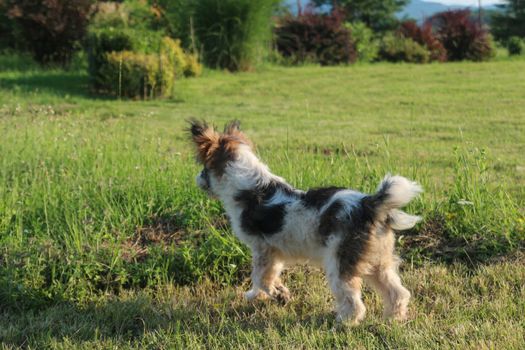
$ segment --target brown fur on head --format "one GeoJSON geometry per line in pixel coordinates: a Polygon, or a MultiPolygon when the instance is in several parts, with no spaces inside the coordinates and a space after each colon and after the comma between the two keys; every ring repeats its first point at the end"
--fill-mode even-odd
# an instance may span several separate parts
{"type": "Polygon", "coordinates": [[[212,170],[218,175],[222,175],[227,163],[235,159],[237,150],[240,145],[247,145],[251,147],[251,143],[239,129],[240,122],[235,120],[225,125],[223,134],[218,132],[204,121],[190,120],[190,131],[197,150],[197,160],[201,163],[208,169],[212,170]]]}

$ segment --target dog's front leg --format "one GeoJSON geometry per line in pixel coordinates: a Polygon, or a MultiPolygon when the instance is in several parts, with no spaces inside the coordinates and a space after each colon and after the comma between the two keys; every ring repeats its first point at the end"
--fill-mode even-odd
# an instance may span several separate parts
{"type": "Polygon", "coordinates": [[[260,248],[253,251],[251,281],[252,279],[252,289],[245,293],[245,297],[249,300],[252,300],[262,295],[266,295],[282,304],[286,304],[290,299],[290,292],[281,282],[279,276],[283,268],[283,264],[278,260],[274,252],[269,248],[260,248]]]}

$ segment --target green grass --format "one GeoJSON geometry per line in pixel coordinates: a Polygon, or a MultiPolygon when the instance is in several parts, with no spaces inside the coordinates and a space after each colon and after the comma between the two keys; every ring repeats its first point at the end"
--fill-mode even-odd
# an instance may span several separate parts
{"type": "MultiPolygon", "coordinates": [[[[404,323],[390,323],[381,319],[381,306],[379,297],[365,289],[364,298],[368,314],[362,325],[352,328],[338,325],[331,311],[331,300],[326,283],[317,271],[298,267],[285,276],[295,299],[284,307],[268,302],[247,303],[242,299],[241,290],[233,286],[219,286],[206,282],[193,287],[179,287],[171,285],[159,285],[154,289],[126,292],[117,296],[105,296],[84,307],[69,303],[60,303],[42,311],[0,314],[0,333],[5,345],[23,344],[31,348],[83,348],[87,349],[128,348],[138,349],[221,348],[228,347],[236,349],[271,348],[347,348],[466,349],[494,348],[521,349],[525,333],[523,313],[525,306],[525,290],[522,282],[525,277],[523,259],[472,269],[459,265],[446,266],[427,263],[419,268],[407,266],[402,276],[414,296],[410,309],[410,320],[404,323]]],[[[246,281],[240,288],[248,288],[246,281]]]]}
{"type": "Polygon", "coordinates": [[[43,71],[27,63],[4,64],[0,76],[0,305],[0,341],[7,346],[69,348],[122,347],[231,346],[250,348],[262,343],[270,347],[404,347],[411,348],[472,347],[519,348],[524,322],[523,258],[491,264],[497,256],[515,255],[525,243],[525,117],[525,60],[511,60],[478,64],[394,65],[384,64],[326,68],[313,67],[290,68],[267,67],[256,73],[233,75],[209,70],[202,78],[178,81],[173,99],[149,102],[108,100],[90,96],[84,71],[43,71]],[[363,326],[351,329],[337,327],[330,312],[330,297],[319,272],[301,269],[286,276],[295,291],[296,300],[284,309],[270,303],[246,305],[239,296],[248,270],[249,252],[233,238],[220,204],[207,198],[193,183],[198,170],[184,127],[186,117],[203,118],[220,124],[237,117],[270,168],[300,188],[332,184],[372,191],[386,172],[399,173],[421,182],[427,192],[407,210],[425,216],[417,229],[399,236],[399,247],[408,263],[403,274],[415,296],[409,323],[398,325],[380,321],[378,298],[367,292],[371,315],[363,326]]]}

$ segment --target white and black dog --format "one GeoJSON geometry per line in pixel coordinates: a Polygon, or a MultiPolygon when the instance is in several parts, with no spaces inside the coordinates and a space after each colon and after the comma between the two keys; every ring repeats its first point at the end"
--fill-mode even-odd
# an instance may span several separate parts
{"type": "Polygon", "coordinates": [[[365,308],[361,298],[362,279],[366,281],[379,292],[384,300],[384,315],[399,320],[405,320],[410,293],[401,283],[397,270],[399,259],[394,253],[394,231],[412,228],[421,218],[409,215],[399,209],[407,204],[423,190],[419,185],[400,176],[386,176],[380,184],[376,193],[369,195],[348,189],[333,187],[313,189],[306,192],[294,188],[282,178],[272,174],[253,152],[251,143],[239,129],[239,123],[235,121],[226,126],[222,134],[204,122],[191,121],[190,132],[197,149],[197,159],[205,167],[197,177],[197,185],[222,201],[236,236],[251,249],[253,258],[252,289],[244,294],[250,300],[260,296],[268,296],[281,302],[287,302],[290,298],[289,290],[283,285],[279,277],[284,265],[305,261],[324,267],[328,281],[336,302],[337,319],[356,324],[364,318],[365,308]]]}

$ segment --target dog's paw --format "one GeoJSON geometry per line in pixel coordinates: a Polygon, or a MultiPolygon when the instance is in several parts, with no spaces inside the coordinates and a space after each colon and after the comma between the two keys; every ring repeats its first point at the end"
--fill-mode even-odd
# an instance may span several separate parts
{"type": "Polygon", "coordinates": [[[363,320],[365,316],[366,310],[364,306],[360,305],[353,307],[348,307],[348,305],[344,305],[346,306],[341,307],[336,310],[336,322],[341,323],[348,324],[352,326],[356,326],[363,320]]]}
{"type": "Polygon", "coordinates": [[[244,298],[248,301],[252,301],[256,299],[260,295],[260,291],[257,289],[250,289],[250,290],[244,293],[244,298]]]}
{"type": "Polygon", "coordinates": [[[347,315],[337,314],[336,317],[336,322],[340,324],[343,324],[352,326],[356,326],[360,324],[360,322],[365,318],[363,317],[351,316],[347,315]]]}
{"type": "Polygon", "coordinates": [[[274,297],[277,302],[281,305],[286,305],[291,299],[291,295],[288,289],[283,285],[277,285],[279,286],[275,286],[275,290],[274,297]]]}

